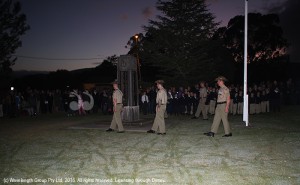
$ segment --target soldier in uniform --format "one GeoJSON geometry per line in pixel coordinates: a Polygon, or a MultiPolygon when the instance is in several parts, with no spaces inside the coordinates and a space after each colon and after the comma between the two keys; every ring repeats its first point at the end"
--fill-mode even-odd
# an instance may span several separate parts
{"type": "Polygon", "coordinates": [[[123,106],[122,102],[123,94],[119,89],[118,86],[118,82],[116,81],[112,82],[114,90],[112,98],[113,104],[113,119],[111,123],[110,127],[107,131],[106,129],[107,132],[111,132],[114,131],[118,126],[118,133],[124,133],[124,130],[121,117],[121,113],[123,106]]]}
{"type": "Polygon", "coordinates": [[[199,100],[199,103],[197,109],[197,110],[194,117],[191,118],[194,119],[198,119],[200,115],[201,112],[203,116],[203,120],[207,120],[208,119],[207,114],[207,110],[205,104],[207,97],[207,90],[205,86],[205,82],[200,82],[199,100]]]}
{"type": "Polygon", "coordinates": [[[210,132],[204,133],[205,135],[209,136],[214,137],[214,134],[218,132],[218,130],[221,120],[223,123],[224,128],[225,132],[225,136],[224,134],[223,137],[231,137],[232,135],[231,131],[230,130],[230,126],[228,120],[228,116],[230,101],[230,94],[229,89],[225,86],[224,82],[228,80],[225,77],[221,76],[219,76],[216,80],[220,88],[218,92],[217,105],[213,122],[210,132]]]}
{"type": "Polygon", "coordinates": [[[148,130],[147,133],[153,133],[157,132],[160,135],[164,135],[166,134],[165,127],[164,115],[166,110],[167,99],[167,95],[166,91],[163,86],[164,82],[163,80],[157,80],[155,83],[157,84],[158,92],[157,91],[156,102],[157,103],[156,110],[156,115],[154,121],[154,123],[151,129],[152,130],[148,130]]]}

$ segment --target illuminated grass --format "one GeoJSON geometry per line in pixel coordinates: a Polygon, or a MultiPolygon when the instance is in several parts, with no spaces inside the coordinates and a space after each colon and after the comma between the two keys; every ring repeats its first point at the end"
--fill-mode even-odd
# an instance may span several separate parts
{"type": "MultiPolygon", "coordinates": [[[[251,116],[250,120],[254,127],[248,128],[242,126],[241,116],[230,117],[230,121],[233,126],[233,138],[222,138],[223,130],[222,125],[218,134],[213,138],[204,136],[203,132],[209,131],[212,121],[192,120],[188,117],[170,117],[167,121],[167,136],[161,136],[137,132],[127,132],[123,134],[107,133],[98,129],[81,130],[67,129],[72,126],[84,123],[104,122],[110,120],[111,116],[93,115],[82,117],[73,117],[69,118],[62,115],[49,115],[41,116],[35,119],[29,118],[1,119],[0,156],[0,184],[3,184],[2,179],[7,178],[75,178],[76,182],[78,178],[95,179],[121,179],[164,180],[168,184],[300,184],[300,142],[299,107],[285,107],[284,112],[277,114],[272,113],[261,115],[251,116]]],[[[80,182],[71,183],[65,182],[59,184],[85,184],[80,182]]],[[[88,184],[102,184],[97,182],[88,184]]],[[[114,182],[109,184],[122,184],[114,182]]]]}

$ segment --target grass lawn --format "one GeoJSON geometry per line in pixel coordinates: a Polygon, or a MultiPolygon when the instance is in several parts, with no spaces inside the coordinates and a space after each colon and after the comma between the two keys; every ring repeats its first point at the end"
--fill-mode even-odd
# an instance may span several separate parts
{"type": "Polygon", "coordinates": [[[107,133],[102,129],[70,129],[73,125],[96,123],[107,125],[112,116],[92,115],[81,117],[67,117],[61,114],[49,115],[42,115],[36,118],[25,117],[10,119],[0,119],[0,184],[129,184],[141,182],[145,184],[235,184],[300,184],[300,106],[284,107],[281,113],[272,113],[250,116],[250,121],[253,127],[243,127],[242,116],[230,116],[229,120],[232,126],[233,137],[227,138],[221,137],[224,133],[222,124],[219,129],[219,133],[213,138],[205,136],[203,132],[209,131],[212,122],[212,118],[206,122],[201,119],[193,120],[185,116],[175,117],[171,116],[166,120],[167,126],[167,135],[163,136],[160,135],[129,131],[123,134],[113,133],[107,133]]]}

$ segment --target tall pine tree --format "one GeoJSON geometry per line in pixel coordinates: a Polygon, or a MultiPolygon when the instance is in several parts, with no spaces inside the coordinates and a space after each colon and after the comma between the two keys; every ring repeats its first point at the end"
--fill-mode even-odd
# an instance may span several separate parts
{"type": "Polygon", "coordinates": [[[157,20],[150,20],[149,25],[144,27],[146,33],[141,42],[140,56],[141,56],[143,62],[159,68],[159,75],[155,76],[158,78],[162,78],[171,83],[176,84],[188,84],[196,82],[201,79],[204,80],[208,80],[213,78],[219,74],[220,64],[223,64],[217,53],[221,52],[224,57],[224,51],[219,46],[218,42],[211,39],[218,25],[214,20],[214,15],[210,13],[204,0],[158,0],[156,7],[161,13],[161,15],[157,16],[157,20]]]}

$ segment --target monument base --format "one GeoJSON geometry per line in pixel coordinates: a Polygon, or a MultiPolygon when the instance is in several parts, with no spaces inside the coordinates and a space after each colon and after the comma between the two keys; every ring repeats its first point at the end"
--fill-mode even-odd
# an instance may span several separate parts
{"type": "Polygon", "coordinates": [[[125,122],[132,122],[139,121],[140,119],[139,110],[139,106],[125,106],[123,107],[122,116],[122,120],[125,122]]]}

